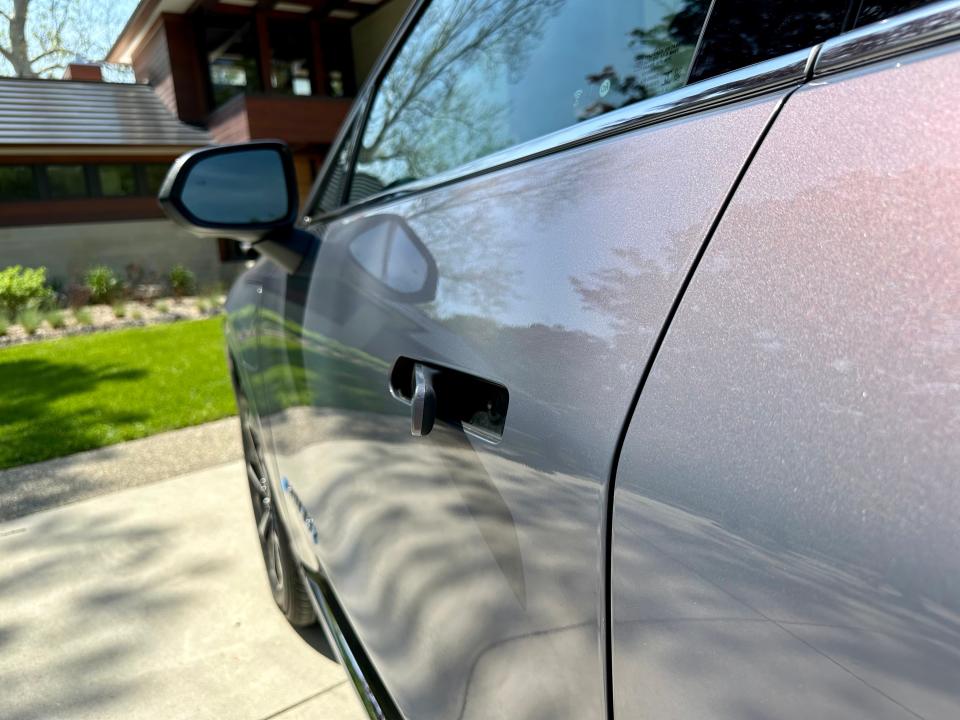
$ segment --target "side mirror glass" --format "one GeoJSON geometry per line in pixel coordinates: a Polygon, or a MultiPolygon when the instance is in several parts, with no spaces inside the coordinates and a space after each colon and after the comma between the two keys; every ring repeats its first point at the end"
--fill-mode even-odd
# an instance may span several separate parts
{"type": "Polygon", "coordinates": [[[270,141],[207,148],[183,155],[172,167],[160,191],[159,200],[166,214],[198,235],[228,237],[254,242],[261,240],[272,231],[292,227],[297,218],[298,200],[293,165],[289,150],[283,143],[270,141]]]}

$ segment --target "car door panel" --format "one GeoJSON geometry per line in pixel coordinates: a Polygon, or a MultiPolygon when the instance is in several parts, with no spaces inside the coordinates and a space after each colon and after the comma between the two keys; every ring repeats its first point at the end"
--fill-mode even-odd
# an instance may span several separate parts
{"type": "Polygon", "coordinates": [[[791,96],[751,164],[704,255],[663,343],[629,426],[616,478],[612,550],[613,686],[616,717],[778,717],[953,718],[960,716],[960,441],[960,342],[957,283],[960,272],[960,110],[960,53],[956,44],[815,81],[791,96]]]}
{"type": "Polygon", "coordinates": [[[596,718],[604,716],[602,528],[610,463],[642,369],[691,263],[738,175],[786,92],[667,122],[364,209],[317,227],[320,247],[301,272],[310,278],[303,297],[266,283],[262,335],[268,347],[262,368],[275,405],[269,416],[277,469],[300,548],[315,555],[304,563],[323,572],[372,664],[404,717],[513,717],[596,718]],[[428,437],[411,437],[410,408],[389,393],[390,370],[399,357],[461,372],[506,387],[510,398],[502,437],[495,442],[441,421],[428,437]]]}

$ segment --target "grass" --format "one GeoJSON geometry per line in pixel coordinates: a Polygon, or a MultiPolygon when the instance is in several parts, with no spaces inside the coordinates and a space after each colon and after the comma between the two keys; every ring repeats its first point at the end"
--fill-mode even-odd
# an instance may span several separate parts
{"type": "Polygon", "coordinates": [[[225,361],[221,317],[202,320],[76,336],[0,349],[0,468],[35,462],[226,417],[236,412],[225,361]]]}
{"type": "Polygon", "coordinates": [[[117,319],[121,319],[126,316],[127,312],[126,304],[118,301],[113,303],[112,308],[114,315],[117,319]]]}
{"type": "Polygon", "coordinates": [[[9,329],[9,321],[3,313],[0,313],[0,337],[5,336],[9,329]]]}

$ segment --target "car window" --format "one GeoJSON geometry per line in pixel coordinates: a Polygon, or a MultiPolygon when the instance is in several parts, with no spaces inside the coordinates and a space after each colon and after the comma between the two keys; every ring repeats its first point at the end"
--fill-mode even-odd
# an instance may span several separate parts
{"type": "Polygon", "coordinates": [[[306,214],[312,216],[316,216],[331,212],[343,204],[345,185],[348,175],[352,149],[354,145],[355,125],[345,135],[338,149],[336,159],[328,170],[314,204],[306,214]]]}
{"type": "Polygon", "coordinates": [[[848,0],[763,0],[716,0],[694,67],[690,74],[690,82],[698,81],[795,51],[809,48],[841,32],[849,4],[848,0]]]}
{"type": "Polygon", "coordinates": [[[434,0],[426,9],[386,75],[376,95],[362,139],[351,194],[355,199],[451,168],[490,153],[684,85],[709,4],[684,0],[471,0],[434,0]]]}
{"type": "Polygon", "coordinates": [[[911,10],[931,3],[932,0],[862,0],[856,22],[856,26],[858,27],[882,20],[897,14],[911,10]]]}

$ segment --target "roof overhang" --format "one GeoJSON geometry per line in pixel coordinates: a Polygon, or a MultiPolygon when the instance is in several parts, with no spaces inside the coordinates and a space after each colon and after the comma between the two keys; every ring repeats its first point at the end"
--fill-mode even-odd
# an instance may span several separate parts
{"type": "Polygon", "coordinates": [[[141,0],[105,58],[107,62],[128,64],[132,62],[132,55],[145,39],[162,13],[182,14],[191,8],[195,4],[195,0],[141,0]]]}

